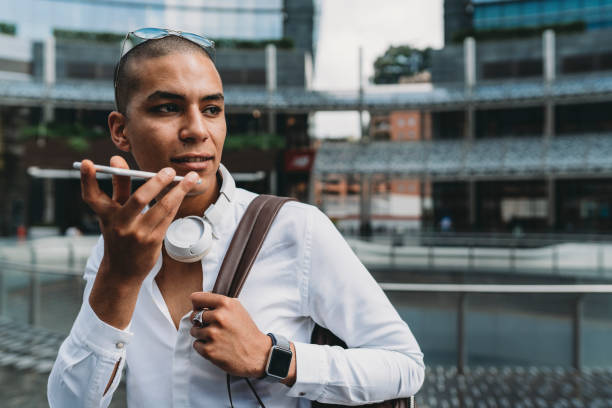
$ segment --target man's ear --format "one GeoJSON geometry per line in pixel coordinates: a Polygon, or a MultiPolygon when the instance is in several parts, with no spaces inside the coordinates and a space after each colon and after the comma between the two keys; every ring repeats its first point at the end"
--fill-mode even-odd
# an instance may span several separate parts
{"type": "Polygon", "coordinates": [[[112,111],[108,117],[108,124],[112,140],[116,147],[123,151],[128,152],[132,149],[131,148],[128,138],[126,136],[125,131],[126,123],[127,119],[125,115],[117,111],[112,111]]]}

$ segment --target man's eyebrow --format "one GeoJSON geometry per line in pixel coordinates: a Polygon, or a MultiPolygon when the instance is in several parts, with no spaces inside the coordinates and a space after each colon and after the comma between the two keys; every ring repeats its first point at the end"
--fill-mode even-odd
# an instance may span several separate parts
{"type": "Polygon", "coordinates": [[[165,91],[161,91],[159,90],[154,92],[147,97],[147,100],[164,99],[180,100],[184,100],[186,96],[165,91]]]}
{"type": "MultiPolygon", "coordinates": [[[[158,90],[149,95],[147,98],[149,101],[157,99],[185,100],[186,99],[184,95],[174,93],[165,91],[158,90]]],[[[200,101],[223,101],[225,96],[221,93],[214,93],[216,94],[207,95],[201,98],[200,97],[200,101]]]]}
{"type": "Polygon", "coordinates": [[[205,96],[201,98],[201,101],[224,101],[224,95],[221,93],[215,93],[217,94],[213,94],[205,96]]]}

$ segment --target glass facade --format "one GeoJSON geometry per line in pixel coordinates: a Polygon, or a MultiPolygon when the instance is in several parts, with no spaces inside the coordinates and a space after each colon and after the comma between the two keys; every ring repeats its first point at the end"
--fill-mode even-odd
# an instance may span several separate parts
{"type": "Polygon", "coordinates": [[[50,37],[54,29],[123,33],[142,27],[163,27],[202,34],[215,38],[235,38],[255,40],[268,39],[280,39],[283,34],[283,4],[282,0],[129,0],[110,0],[103,2],[91,0],[23,0],[3,2],[0,22],[17,24],[17,36],[38,40],[50,37]]]}
{"type": "Polygon", "coordinates": [[[612,0],[484,0],[473,0],[474,10],[473,20],[474,28],[478,30],[518,28],[578,22],[585,22],[587,29],[594,29],[612,27],[612,0]]]}

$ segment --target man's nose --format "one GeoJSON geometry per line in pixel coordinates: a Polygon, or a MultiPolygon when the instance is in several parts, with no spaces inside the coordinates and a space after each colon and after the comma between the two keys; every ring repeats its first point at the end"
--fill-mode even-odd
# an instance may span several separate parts
{"type": "Polygon", "coordinates": [[[180,139],[185,142],[190,141],[199,141],[208,138],[208,128],[204,116],[198,106],[192,106],[187,109],[185,113],[183,122],[179,134],[180,139]]]}

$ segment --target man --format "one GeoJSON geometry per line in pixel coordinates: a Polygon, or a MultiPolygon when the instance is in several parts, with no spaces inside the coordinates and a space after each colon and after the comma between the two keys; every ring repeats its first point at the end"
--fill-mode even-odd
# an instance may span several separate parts
{"type": "MultiPolygon", "coordinates": [[[[88,262],[85,273],[86,285],[82,308],[67,339],[62,346],[49,379],[48,396],[51,407],[107,407],[126,363],[129,407],[215,407],[230,406],[225,381],[227,372],[233,376],[230,385],[234,407],[258,406],[243,377],[252,378],[252,384],[266,407],[308,407],[311,400],[352,405],[412,395],[420,388],[424,378],[423,357],[412,333],[328,219],[313,206],[290,202],[280,210],[238,300],[210,293],[235,229],[255,194],[235,188],[231,176],[220,163],[226,128],[222,83],[211,56],[211,46],[206,39],[190,34],[143,28],[127,36],[136,46],[121,58],[116,73],[116,109],[108,119],[112,140],[119,149],[131,153],[141,169],[158,173],[131,194],[129,179],[113,176],[113,197],[109,197],[99,189],[92,162],[83,160],[81,174],[83,198],[100,217],[102,236],[88,262]],[[210,251],[199,262],[185,263],[172,259],[162,241],[173,219],[202,214],[214,232],[210,251]],[[309,344],[314,322],[328,328],[347,343],[350,349],[309,344]],[[275,376],[269,364],[274,340],[288,339],[285,374],[275,376]],[[192,324],[193,312],[204,309],[202,327],[192,324]],[[185,176],[182,182],[172,185],[174,175],[185,176]],[[212,211],[224,200],[224,211],[212,211]]],[[[127,168],[126,162],[117,155],[111,159],[111,166],[127,168]]]]}

